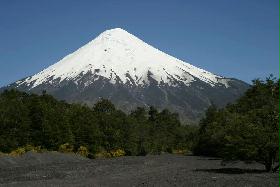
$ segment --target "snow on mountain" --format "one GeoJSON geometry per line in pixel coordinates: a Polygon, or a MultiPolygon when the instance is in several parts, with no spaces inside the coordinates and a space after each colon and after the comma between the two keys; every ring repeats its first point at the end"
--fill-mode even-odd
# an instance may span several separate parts
{"type": "Polygon", "coordinates": [[[188,86],[197,79],[198,79],[212,86],[218,85],[222,85],[227,88],[229,85],[227,79],[191,65],[167,54],[149,45],[135,36],[120,28],[104,31],[96,38],[73,53],[67,56],[55,64],[47,68],[35,75],[27,78],[21,81],[17,82],[18,86],[25,84],[31,88],[34,88],[42,84],[47,83],[52,84],[55,79],[60,81],[69,80],[77,81],[81,75],[89,73],[96,75],[88,82],[84,83],[86,86],[90,84],[100,77],[108,78],[113,85],[118,80],[124,83],[127,83],[139,86],[149,84],[148,75],[158,82],[158,84],[163,83],[167,84],[171,86],[176,86],[176,82],[181,82],[188,86]]]}
{"type": "Polygon", "coordinates": [[[206,109],[212,104],[222,107],[229,103],[235,102],[249,87],[248,83],[232,78],[227,78],[216,75],[173,57],[149,45],[131,34],[120,28],[116,28],[102,33],[96,38],[73,53],[67,56],[55,64],[34,75],[13,83],[5,87],[0,88],[0,92],[6,89],[16,89],[30,93],[41,94],[43,90],[57,99],[72,103],[83,103],[91,107],[101,98],[109,99],[117,108],[128,113],[139,107],[155,106],[158,110],[168,109],[179,114],[181,121],[197,122],[203,117],[206,109]]]}

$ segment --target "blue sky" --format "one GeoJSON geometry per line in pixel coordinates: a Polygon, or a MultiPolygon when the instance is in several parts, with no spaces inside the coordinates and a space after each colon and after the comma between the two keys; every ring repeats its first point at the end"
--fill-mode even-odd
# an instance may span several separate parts
{"type": "Polygon", "coordinates": [[[257,77],[263,78],[272,73],[279,77],[279,0],[169,0],[90,0],[24,0],[0,0],[0,86],[4,85],[33,74],[54,63],[66,55],[74,51],[94,38],[106,29],[120,27],[137,36],[157,48],[171,55],[214,73],[228,77],[234,77],[248,82],[257,77]]]}

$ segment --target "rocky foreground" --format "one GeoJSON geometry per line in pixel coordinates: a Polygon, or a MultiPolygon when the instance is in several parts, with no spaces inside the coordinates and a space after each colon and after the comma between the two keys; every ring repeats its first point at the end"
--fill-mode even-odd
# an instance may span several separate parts
{"type": "Polygon", "coordinates": [[[222,166],[219,159],[192,156],[168,155],[137,157],[123,157],[111,159],[97,159],[91,160],[76,155],[57,153],[34,153],[30,152],[20,157],[14,157],[4,156],[0,157],[0,186],[68,186],[157,186],[249,186],[279,186],[279,177],[278,173],[267,173],[263,171],[263,166],[257,163],[247,164],[240,162],[233,163],[222,166]]]}

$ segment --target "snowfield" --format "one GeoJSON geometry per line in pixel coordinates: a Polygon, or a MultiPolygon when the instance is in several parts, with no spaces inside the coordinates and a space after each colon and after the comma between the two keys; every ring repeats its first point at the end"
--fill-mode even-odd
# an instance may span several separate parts
{"type": "Polygon", "coordinates": [[[149,84],[148,76],[150,76],[159,83],[165,83],[171,86],[176,86],[175,80],[183,83],[188,86],[194,81],[198,79],[212,86],[219,84],[228,87],[227,79],[191,65],[167,54],[149,45],[140,39],[120,28],[104,31],[96,38],[87,44],[71,54],[70,54],[55,64],[47,68],[35,75],[18,82],[19,85],[24,84],[33,88],[44,83],[52,83],[53,80],[59,80],[59,82],[66,80],[72,80],[77,81],[83,75],[89,73],[96,75],[90,81],[84,84],[87,86],[101,77],[104,77],[110,80],[113,84],[120,79],[123,84],[142,85],[149,84]]]}

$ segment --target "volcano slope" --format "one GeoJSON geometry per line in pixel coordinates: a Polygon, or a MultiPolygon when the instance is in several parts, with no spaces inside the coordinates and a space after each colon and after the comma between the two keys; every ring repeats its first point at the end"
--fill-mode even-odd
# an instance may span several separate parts
{"type": "Polygon", "coordinates": [[[75,155],[52,152],[48,153],[35,153],[29,152],[20,157],[14,157],[4,156],[0,157],[0,186],[81,186],[275,186],[279,186],[279,182],[278,173],[265,173],[262,165],[256,163],[246,164],[239,162],[232,163],[225,166],[220,165],[221,160],[213,158],[189,156],[175,155],[165,154],[152,156],[124,157],[109,159],[97,159],[91,160],[75,155]]]}

